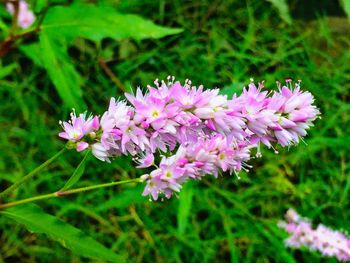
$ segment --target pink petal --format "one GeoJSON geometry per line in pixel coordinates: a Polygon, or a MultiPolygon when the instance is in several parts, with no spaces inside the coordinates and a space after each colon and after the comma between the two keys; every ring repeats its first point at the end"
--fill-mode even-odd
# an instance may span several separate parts
{"type": "Polygon", "coordinates": [[[93,119],[92,127],[95,131],[96,130],[98,129],[100,125],[98,116],[95,116],[93,119]]]}
{"type": "Polygon", "coordinates": [[[67,133],[65,132],[60,132],[59,135],[59,137],[69,140],[70,139],[67,133]]]}
{"type": "Polygon", "coordinates": [[[89,146],[89,144],[85,142],[79,142],[77,145],[77,151],[80,152],[88,148],[89,146]]]}

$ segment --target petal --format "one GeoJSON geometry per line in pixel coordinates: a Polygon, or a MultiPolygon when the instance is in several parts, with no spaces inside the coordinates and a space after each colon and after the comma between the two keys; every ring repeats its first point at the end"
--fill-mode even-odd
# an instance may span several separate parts
{"type": "Polygon", "coordinates": [[[80,152],[88,148],[89,146],[89,144],[85,142],[79,142],[77,145],[77,151],[80,152]]]}
{"type": "Polygon", "coordinates": [[[70,138],[66,132],[60,132],[59,135],[59,137],[69,140],[70,140],[70,138]]]}
{"type": "Polygon", "coordinates": [[[95,116],[93,119],[92,127],[95,131],[96,130],[98,129],[100,125],[98,116],[95,116]]]}

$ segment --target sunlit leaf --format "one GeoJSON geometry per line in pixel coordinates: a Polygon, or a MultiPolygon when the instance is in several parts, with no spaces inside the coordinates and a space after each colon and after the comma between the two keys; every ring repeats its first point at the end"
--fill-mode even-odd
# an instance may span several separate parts
{"type": "Polygon", "coordinates": [[[76,254],[85,257],[96,258],[102,260],[116,262],[125,262],[122,256],[116,254],[101,244],[78,229],[69,224],[64,222],[57,218],[49,214],[45,213],[42,209],[35,205],[23,205],[16,207],[10,208],[0,212],[2,215],[14,220],[23,225],[32,233],[45,234],[49,237],[61,243],[66,248],[71,250],[76,254]]]}
{"type": "Polygon", "coordinates": [[[182,32],[182,29],[172,28],[160,26],[155,24],[151,21],[136,15],[124,14],[117,12],[114,8],[106,6],[101,6],[90,4],[77,3],[69,6],[58,6],[50,8],[46,16],[42,26],[42,31],[56,37],[65,37],[68,39],[73,39],[77,37],[81,37],[95,41],[98,41],[107,37],[115,39],[132,38],[139,40],[147,38],[160,38],[169,35],[176,34],[182,32]]]}

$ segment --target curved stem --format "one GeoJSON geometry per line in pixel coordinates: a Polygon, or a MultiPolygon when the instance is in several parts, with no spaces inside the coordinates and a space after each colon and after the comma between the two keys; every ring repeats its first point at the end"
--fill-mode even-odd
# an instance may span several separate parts
{"type": "Polygon", "coordinates": [[[84,187],[73,189],[62,191],[58,191],[53,193],[42,195],[37,196],[12,202],[4,204],[0,204],[0,209],[3,209],[23,204],[51,198],[56,197],[60,197],[69,195],[82,192],[88,191],[101,188],[109,187],[117,185],[132,183],[137,183],[141,182],[141,178],[135,178],[137,179],[132,179],[115,182],[101,184],[84,187]]]}
{"type": "Polygon", "coordinates": [[[19,179],[19,180],[9,187],[2,192],[0,194],[0,198],[2,198],[7,195],[11,192],[16,189],[22,184],[26,182],[26,181],[30,179],[46,167],[50,164],[68,149],[64,148],[61,150],[49,159],[36,168],[32,171],[26,175],[19,179]]]}

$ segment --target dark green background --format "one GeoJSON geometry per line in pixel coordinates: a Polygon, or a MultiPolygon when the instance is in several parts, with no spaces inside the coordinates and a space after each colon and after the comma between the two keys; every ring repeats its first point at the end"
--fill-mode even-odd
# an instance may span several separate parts
{"type": "MultiPolygon", "coordinates": [[[[267,1],[149,1],[109,1],[122,12],[138,14],[159,24],[184,29],[183,33],[156,40],[103,40],[101,45],[82,39],[75,40],[69,50],[70,58],[84,79],[83,96],[89,110],[100,115],[106,110],[110,96],[122,96],[121,86],[128,90],[152,84],[155,78],[165,79],[169,75],[174,75],[181,81],[190,78],[195,86],[202,84],[208,88],[218,87],[230,92],[239,92],[253,78],[257,81],[265,80],[267,88],[276,89],[275,82],[288,78],[301,79],[303,88],[313,93],[322,115],[315,123],[304,143],[289,149],[279,149],[279,156],[268,150],[263,150],[263,157],[249,162],[255,167],[248,173],[240,173],[241,179],[227,175],[215,179],[209,176],[203,180],[186,184],[179,197],[161,202],[150,202],[141,195],[143,187],[121,186],[38,203],[46,211],[81,229],[131,262],[277,262],[329,262],[318,254],[304,250],[295,251],[284,248],[283,240],[288,236],[275,225],[289,207],[293,207],[303,215],[337,229],[350,230],[349,188],[350,184],[349,164],[350,24],[337,1],[289,1],[292,19],[291,26],[283,21],[274,7],[267,1]],[[102,69],[99,63],[99,59],[104,59],[122,84],[117,86],[102,69]]],[[[0,187],[4,188],[57,152],[65,143],[56,136],[60,129],[57,120],[68,118],[69,108],[64,106],[45,70],[35,66],[20,50],[15,48],[0,61],[1,65],[16,64],[14,71],[0,82],[0,187]]],[[[80,258],[47,237],[30,233],[22,226],[0,216],[0,262],[87,262],[86,258],[80,258]]],[[[11,200],[52,192],[62,187],[82,158],[81,154],[72,151],[67,153],[47,170],[12,194],[11,200]]],[[[109,164],[91,159],[78,186],[88,185],[139,176],[146,171],[136,170],[130,158],[122,157],[109,164]]],[[[22,46],[37,40],[35,36],[23,41],[22,46]]]]}

